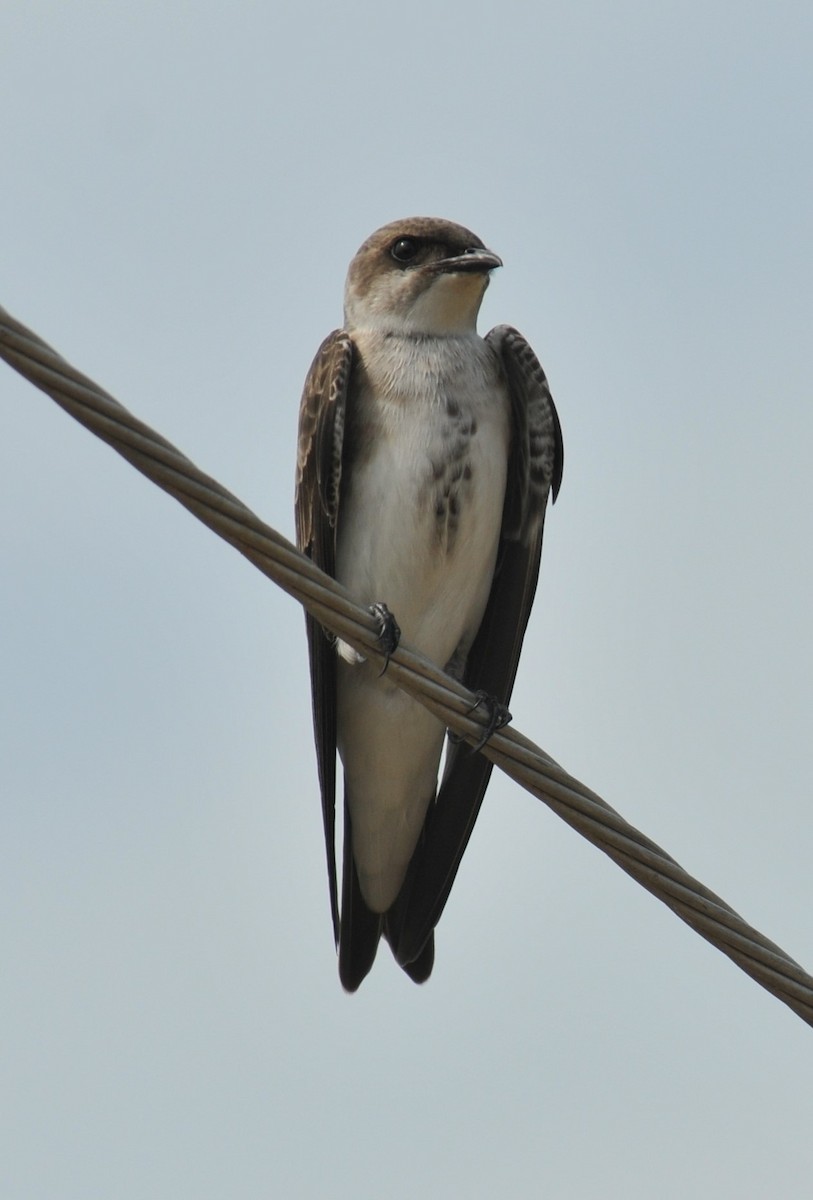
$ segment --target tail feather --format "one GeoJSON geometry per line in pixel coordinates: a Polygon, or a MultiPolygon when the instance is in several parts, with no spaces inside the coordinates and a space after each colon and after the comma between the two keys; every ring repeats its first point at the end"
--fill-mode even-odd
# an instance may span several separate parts
{"type": "Polygon", "coordinates": [[[352,852],[352,833],[348,808],[345,803],[345,817],[342,896],[339,943],[339,973],[342,986],[349,992],[355,992],[372,967],[375,959],[383,925],[383,917],[371,911],[361,893],[357,872],[352,852]]]}
{"type": "Polygon", "coordinates": [[[430,977],[434,963],[434,933],[427,940],[418,957],[410,962],[400,964],[408,976],[417,984],[422,984],[430,977]]]}
{"type": "Polygon", "coordinates": [[[366,903],[360,889],[358,874],[352,852],[352,833],[349,812],[345,804],[345,816],[342,897],[339,942],[339,974],[342,985],[348,992],[356,991],[372,967],[382,934],[389,942],[396,960],[408,976],[416,983],[423,983],[430,977],[434,962],[434,936],[431,930],[420,949],[409,961],[404,961],[398,951],[404,911],[404,890],[387,914],[374,913],[366,903]]]}

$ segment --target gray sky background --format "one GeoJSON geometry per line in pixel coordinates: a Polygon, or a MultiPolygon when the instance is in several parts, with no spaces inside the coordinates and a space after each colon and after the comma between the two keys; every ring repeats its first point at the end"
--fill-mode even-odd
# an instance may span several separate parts
{"type": "MultiPolygon", "coordinates": [[[[338,323],[347,261],[370,231],[399,215],[434,214],[466,223],[505,259],[485,300],[480,329],[508,320],[525,332],[547,369],[565,431],[565,485],[547,523],[541,582],[512,707],[516,724],[802,963],[813,967],[813,825],[809,760],[813,711],[810,331],[812,266],[811,7],[806,3],[347,4],[333,5],[43,3],[7,0],[0,14],[2,304],[285,533],[291,535],[295,427],[301,382],[321,338],[338,323]]],[[[812,1031],[513,783],[496,775],[439,931],[435,975],[419,990],[383,954],[357,996],[341,993],[331,937],[301,609],[42,395],[0,366],[0,655],[0,921],[2,1044],[0,1191],[5,1200],[263,1197],[757,1197],[802,1194],[813,1169],[812,1031]]]]}

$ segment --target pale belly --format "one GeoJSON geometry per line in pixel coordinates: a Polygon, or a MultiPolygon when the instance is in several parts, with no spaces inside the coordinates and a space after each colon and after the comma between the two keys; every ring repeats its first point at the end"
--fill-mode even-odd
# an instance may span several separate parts
{"type": "MultiPolygon", "coordinates": [[[[398,420],[380,429],[372,450],[353,472],[352,485],[342,505],[337,550],[337,577],[364,605],[383,600],[396,619],[405,641],[442,667],[457,654],[465,655],[480,625],[490,591],[499,540],[508,456],[507,398],[493,391],[472,405],[462,396],[451,424],[444,411],[399,410],[398,420]]],[[[436,787],[445,729],[437,719],[380,675],[379,662],[364,663],[340,648],[338,680],[338,744],[345,771],[345,790],[353,826],[353,847],[363,895],[373,911],[386,911],[398,893],[436,787]]]]}

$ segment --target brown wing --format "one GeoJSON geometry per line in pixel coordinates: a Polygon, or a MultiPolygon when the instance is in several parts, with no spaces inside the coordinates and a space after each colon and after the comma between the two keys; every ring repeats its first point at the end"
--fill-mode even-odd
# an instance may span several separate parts
{"type": "MultiPolygon", "coordinates": [[[[354,356],[354,348],[350,335],[340,330],[329,335],[321,345],[307,376],[300,406],[295,504],[297,545],[326,573],[335,577],[335,540],[340,491],[346,400],[354,356]]],[[[322,801],[331,907],[335,940],[339,940],[339,918],[335,837],[336,748],[336,661],[332,640],[315,619],[306,615],[311,677],[314,733],[322,801]]]]}
{"type": "MultiPolygon", "coordinates": [[[[485,338],[499,357],[509,389],[512,411],[512,438],[498,564],[484,617],[467,660],[462,682],[472,690],[482,690],[508,705],[515,678],[521,648],[537,584],[545,513],[549,493],[556,499],[562,479],[563,447],[560,424],[544,373],[531,347],[515,329],[500,325],[485,338]]],[[[437,799],[430,812],[392,923],[391,939],[397,943],[396,955],[401,964],[414,961],[421,953],[441,915],[482,802],[492,768],[491,762],[462,743],[450,744],[446,767],[437,799]]]]}

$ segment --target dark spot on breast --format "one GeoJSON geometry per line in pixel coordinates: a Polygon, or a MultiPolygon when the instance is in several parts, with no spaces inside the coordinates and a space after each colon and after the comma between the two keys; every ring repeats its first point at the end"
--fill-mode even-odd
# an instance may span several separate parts
{"type": "Polygon", "coordinates": [[[472,478],[472,469],[471,465],[468,461],[464,467],[463,474],[463,478],[467,481],[472,478]]]}
{"type": "Polygon", "coordinates": [[[446,406],[447,415],[453,418],[459,417],[461,412],[460,407],[456,400],[447,397],[446,406]]]}

